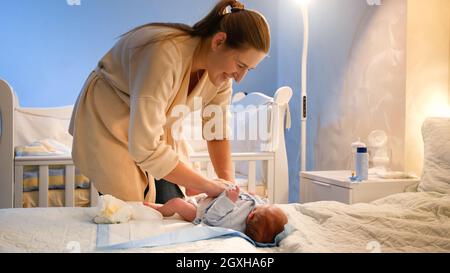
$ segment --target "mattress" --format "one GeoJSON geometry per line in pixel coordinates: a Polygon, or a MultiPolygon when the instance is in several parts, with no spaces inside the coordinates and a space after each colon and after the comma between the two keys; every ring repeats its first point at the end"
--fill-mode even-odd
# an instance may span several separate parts
{"type": "MultiPolygon", "coordinates": [[[[450,252],[450,195],[431,192],[409,192],[392,195],[372,202],[349,205],[333,201],[324,201],[301,204],[296,203],[277,205],[287,214],[289,222],[295,230],[281,242],[279,247],[267,248],[257,248],[244,239],[237,237],[212,239],[180,244],[148,248],[119,249],[118,252],[207,252],[219,253],[230,252],[438,252],[450,252]]],[[[0,252],[72,252],[74,244],[80,252],[96,252],[96,245],[98,237],[98,226],[91,222],[98,208],[39,208],[23,209],[0,209],[0,252]]],[[[123,224],[109,225],[109,242],[114,243],[140,239],[170,231],[193,227],[192,223],[183,221],[176,216],[163,219],[159,213],[146,206],[147,210],[142,217],[123,224]]]]}

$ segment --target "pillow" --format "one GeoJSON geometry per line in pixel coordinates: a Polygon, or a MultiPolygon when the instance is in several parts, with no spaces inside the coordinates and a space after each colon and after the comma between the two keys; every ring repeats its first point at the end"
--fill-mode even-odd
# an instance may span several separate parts
{"type": "Polygon", "coordinates": [[[427,118],[422,125],[422,132],[424,144],[424,161],[422,177],[418,187],[418,191],[433,191],[445,194],[450,194],[450,118],[427,118]]]}

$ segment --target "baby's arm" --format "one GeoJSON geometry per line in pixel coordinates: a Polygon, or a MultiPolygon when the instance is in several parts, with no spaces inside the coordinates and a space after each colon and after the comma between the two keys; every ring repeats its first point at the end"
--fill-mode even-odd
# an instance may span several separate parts
{"type": "Polygon", "coordinates": [[[169,201],[162,205],[157,205],[152,203],[148,203],[146,202],[143,204],[149,206],[158,211],[165,217],[173,216],[176,212],[177,213],[184,219],[191,222],[195,220],[196,214],[196,208],[193,204],[189,203],[184,200],[180,198],[174,198],[169,200],[169,201]]]}

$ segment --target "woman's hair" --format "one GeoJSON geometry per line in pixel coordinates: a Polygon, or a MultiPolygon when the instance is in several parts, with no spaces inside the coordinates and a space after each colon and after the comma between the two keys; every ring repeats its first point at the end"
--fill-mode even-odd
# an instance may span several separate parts
{"type": "Polygon", "coordinates": [[[230,48],[235,49],[252,48],[268,53],[270,46],[270,32],[268,24],[263,15],[256,11],[245,9],[243,4],[236,0],[220,0],[212,10],[201,20],[192,26],[178,23],[150,23],[137,27],[122,35],[123,36],[134,32],[139,29],[149,26],[159,26],[172,28],[180,31],[154,38],[144,44],[145,45],[155,42],[170,39],[179,36],[188,35],[192,37],[199,37],[203,40],[212,36],[218,32],[224,32],[227,34],[226,45],[230,48]],[[231,7],[231,12],[227,11],[227,7],[231,7]]]}

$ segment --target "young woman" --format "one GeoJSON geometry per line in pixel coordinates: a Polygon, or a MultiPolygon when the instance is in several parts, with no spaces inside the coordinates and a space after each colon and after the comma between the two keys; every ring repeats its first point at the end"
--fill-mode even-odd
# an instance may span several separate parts
{"type": "MultiPolygon", "coordinates": [[[[184,105],[193,111],[194,97],[202,99],[202,106],[216,105],[223,108],[229,105],[232,93],[232,80],[241,81],[249,70],[255,68],[268,53],[270,45],[269,27],[264,17],[258,12],[245,9],[240,2],[233,0],[222,0],[217,3],[207,16],[192,26],[172,23],[152,23],[138,27],[125,34],[100,61],[87,80],[78,98],[73,112],[69,131],[73,136],[73,160],[82,173],[90,178],[100,193],[109,194],[126,201],[143,201],[161,203],[183,194],[179,186],[216,196],[226,188],[222,182],[233,182],[231,155],[226,130],[216,130],[213,137],[207,141],[208,151],[215,170],[220,180],[209,180],[189,167],[187,147],[185,141],[174,138],[170,129],[176,120],[171,113],[176,106],[184,105]]],[[[203,117],[203,125],[209,121],[210,117],[203,117]]]]}

